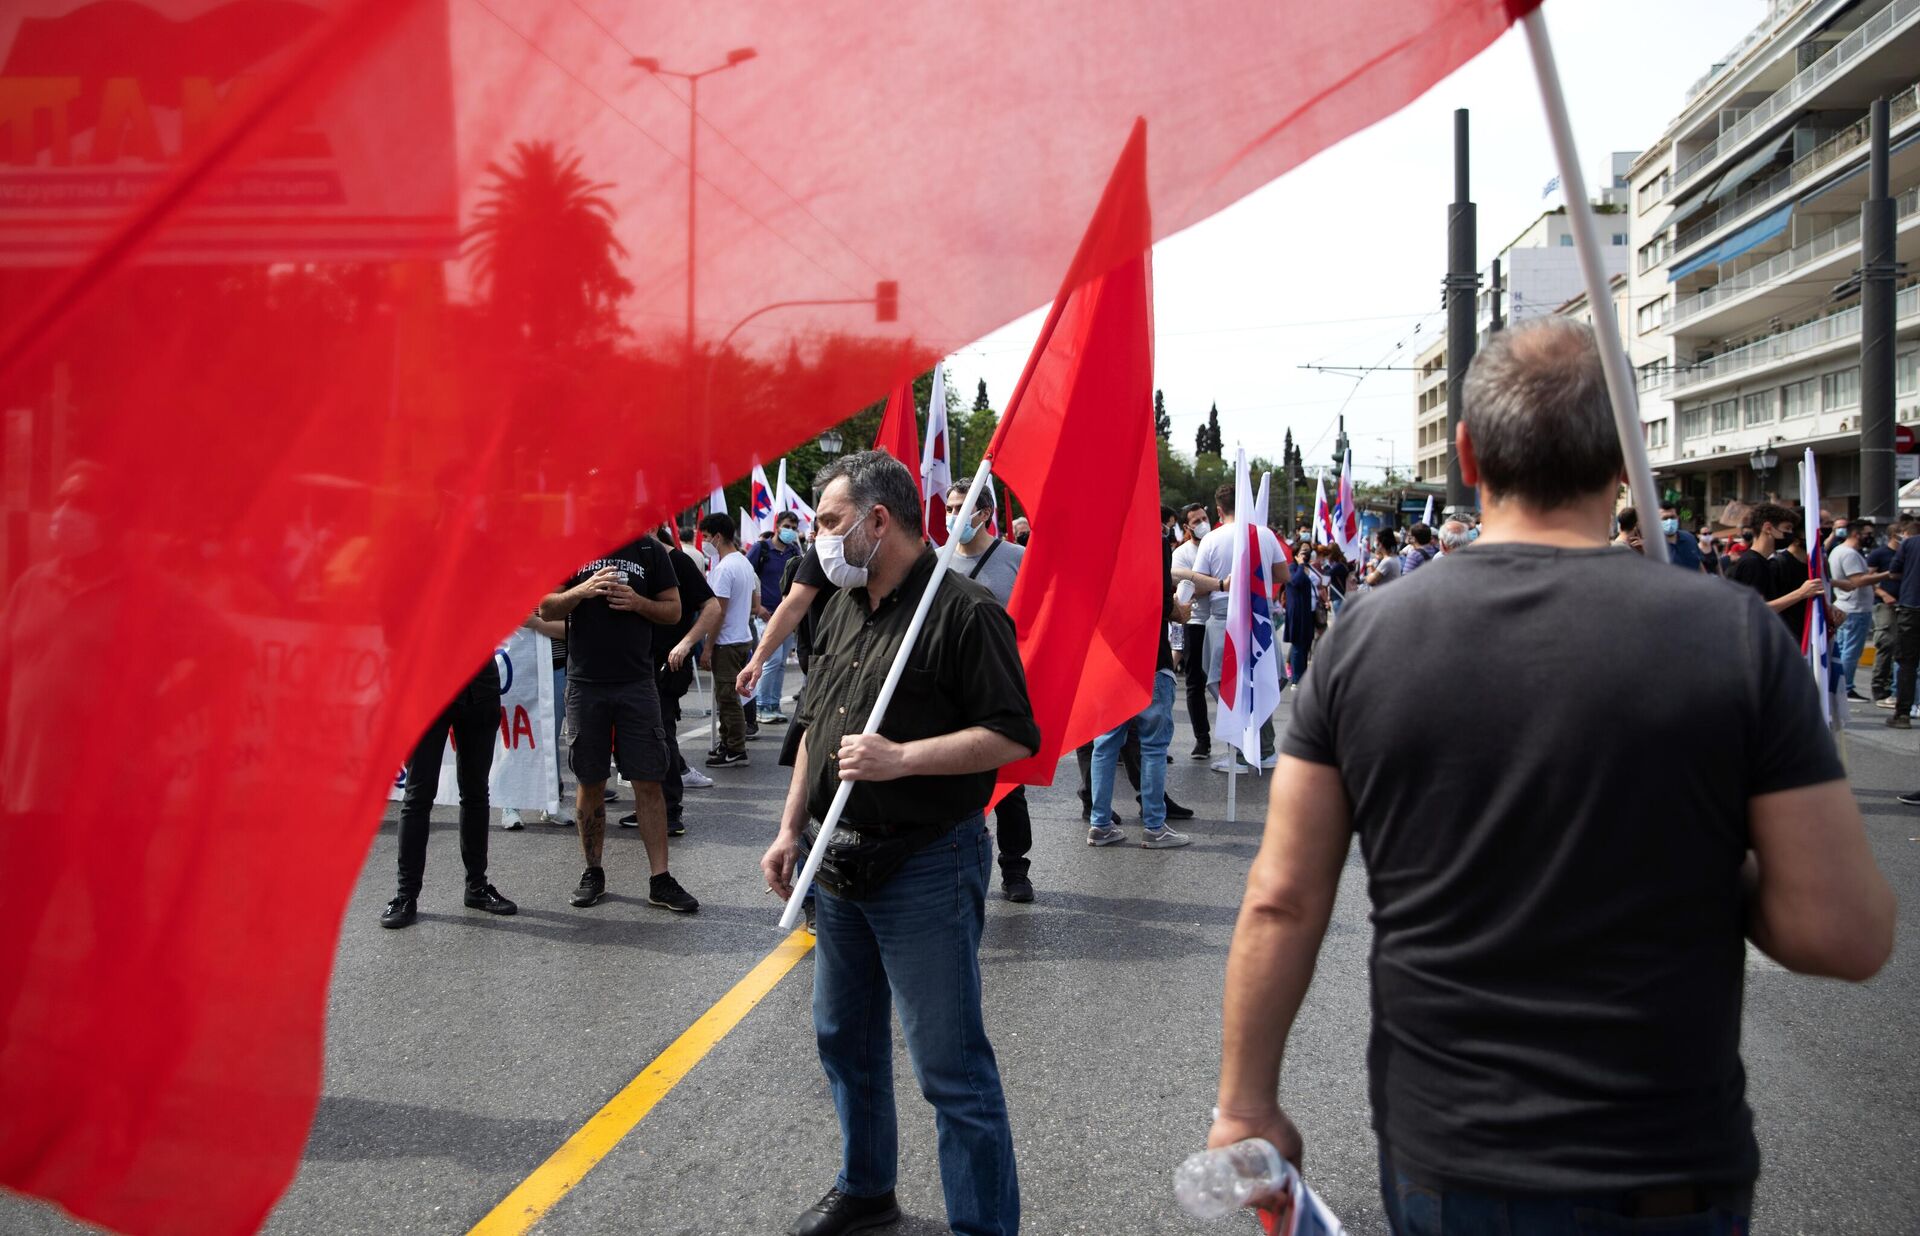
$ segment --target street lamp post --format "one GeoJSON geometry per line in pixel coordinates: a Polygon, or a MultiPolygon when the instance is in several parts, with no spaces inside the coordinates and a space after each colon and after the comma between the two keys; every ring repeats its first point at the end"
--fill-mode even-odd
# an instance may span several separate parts
{"type": "Polygon", "coordinates": [[[1755,474],[1759,495],[1763,498],[1770,496],[1768,482],[1778,462],[1778,457],[1772,448],[1771,441],[1755,449],[1749,457],[1749,464],[1755,474]]]}
{"type": "Polygon", "coordinates": [[[656,57],[634,57],[632,65],[660,77],[677,77],[689,83],[688,109],[689,113],[687,239],[687,269],[685,315],[685,366],[688,406],[692,411],[692,375],[695,353],[697,199],[697,133],[698,117],[697,94],[700,79],[756,58],[756,49],[745,47],[729,51],[723,63],[694,72],[665,69],[656,57]]]}

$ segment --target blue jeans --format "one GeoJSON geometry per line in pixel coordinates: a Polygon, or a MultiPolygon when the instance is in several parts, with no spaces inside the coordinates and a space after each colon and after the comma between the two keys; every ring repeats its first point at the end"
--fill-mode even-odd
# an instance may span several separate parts
{"type": "Polygon", "coordinates": [[[1873,614],[1871,610],[1847,615],[1837,631],[1836,668],[1848,692],[1855,691],[1855,675],[1865,648],[1872,635],[1873,614]]]}
{"type": "Polygon", "coordinates": [[[836,1106],[843,1142],[843,1163],[836,1187],[853,1196],[883,1195],[896,1184],[897,1123],[893,1089],[891,1007],[897,1003],[909,1055],[922,1093],[935,1109],[940,1169],[949,1225],[964,1236],[1014,1236],[1019,1226],[1019,1199],[1013,1140],[996,1060],[984,1026],[978,952],[994,845],[979,813],[914,855],[874,895],[854,901],[820,889],[816,909],[817,948],[813,1010],[818,1049],[836,1106]]]}
{"type": "Polygon", "coordinates": [[[779,712],[784,692],[784,678],[787,658],[794,645],[795,636],[789,636],[772,655],[764,668],[756,696],[756,706],[761,717],[779,712]]]}
{"type": "Polygon", "coordinates": [[[1617,1195],[1575,1196],[1489,1194],[1451,1188],[1433,1188],[1414,1181],[1397,1169],[1384,1149],[1380,1161],[1382,1196],[1393,1236],[1506,1236],[1510,1233],[1525,1233],[1529,1236],[1604,1236],[1627,1233],[1667,1236],[1747,1236],[1750,1199],[1749,1190],[1729,1189],[1727,1203],[1692,1215],[1639,1218],[1625,1199],[1617,1195]]]}
{"type": "Polygon", "coordinates": [[[1166,826],[1165,792],[1166,756],[1174,728],[1173,716],[1176,679],[1170,670],[1160,670],[1155,675],[1151,702],[1145,711],[1095,739],[1091,768],[1091,822],[1094,827],[1109,827],[1113,821],[1112,798],[1120,755],[1129,726],[1137,725],[1140,745],[1140,795],[1143,825],[1149,830],[1158,832],[1166,826]]]}

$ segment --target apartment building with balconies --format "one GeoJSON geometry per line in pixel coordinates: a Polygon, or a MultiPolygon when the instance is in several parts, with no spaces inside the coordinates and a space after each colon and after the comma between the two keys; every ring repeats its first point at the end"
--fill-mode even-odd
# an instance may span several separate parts
{"type": "Polygon", "coordinates": [[[1448,440],[1447,435],[1447,377],[1446,340],[1442,334],[1415,358],[1415,477],[1417,481],[1445,484],[1447,475],[1448,440]]]}
{"type": "Polygon", "coordinates": [[[1877,97],[1891,100],[1891,185],[1899,210],[1897,256],[1909,266],[1896,299],[1896,417],[1920,423],[1920,149],[1920,0],[1775,0],[1762,24],[1696,83],[1682,111],[1631,169],[1630,229],[1634,253],[1627,286],[1631,339],[1665,354],[1639,364],[1645,429],[1659,483],[1702,512],[1764,492],[1793,493],[1804,448],[1816,450],[1823,496],[1835,512],[1858,507],[1860,310],[1857,285],[1848,285],[1860,262],[1860,207],[1867,190],[1868,107],[1877,97]],[[1768,446],[1782,464],[1766,476],[1752,465],[1768,446]]]}

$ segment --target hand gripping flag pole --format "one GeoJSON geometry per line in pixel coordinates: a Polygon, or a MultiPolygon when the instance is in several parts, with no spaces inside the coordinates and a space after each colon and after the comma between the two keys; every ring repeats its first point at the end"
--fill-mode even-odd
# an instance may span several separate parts
{"type": "MultiPolygon", "coordinates": [[[[1561,185],[1589,304],[1627,472],[1631,499],[1640,510],[1658,509],[1658,501],[1637,408],[1637,390],[1614,313],[1599,310],[1612,302],[1607,278],[1603,271],[1597,230],[1579,162],[1566,103],[1543,13],[1536,8],[1522,19],[1559,168],[1561,185]]],[[[1664,563],[1668,560],[1668,545],[1662,535],[1646,538],[1646,555],[1664,563]]]]}
{"type": "MultiPolygon", "coordinates": [[[[866,736],[877,733],[919,637],[934,598],[957,552],[960,539],[951,536],[938,552],[934,570],[918,602],[899,651],[883,683],[862,732],[866,736]]],[[[781,930],[792,931],[800,920],[804,900],[823,860],[828,845],[847,804],[854,782],[842,779],[780,918],[781,930]]],[[[983,458],[971,482],[955,527],[963,526],[970,521],[991,474],[992,456],[983,458]]]]}

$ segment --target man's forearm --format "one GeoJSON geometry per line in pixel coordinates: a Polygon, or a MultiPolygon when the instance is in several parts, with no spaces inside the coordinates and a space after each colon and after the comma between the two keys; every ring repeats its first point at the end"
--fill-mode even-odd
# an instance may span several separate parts
{"type": "Polygon", "coordinates": [[[903,744],[903,753],[907,766],[905,776],[958,775],[994,770],[1033,754],[1032,750],[1019,743],[985,727],[976,726],[949,734],[903,744]]]}
{"type": "Polygon", "coordinates": [[[689,650],[707,640],[718,631],[723,612],[720,602],[715,598],[710,598],[703,606],[693,626],[678,646],[685,650],[689,650]]]}
{"type": "Polygon", "coordinates": [[[1259,1111],[1275,1103],[1286,1039],[1310,984],[1327,919],[1315,922],[1251,900],[1242,907],[1229,953],[1223,1012],[1223,1052],[1218,1104],[1223,1113],[1259,1111]]]}
{"type": "Polygon", "coordinates": [[[774,612],[752,654],[752,661],[757,664],[764,664],[797,627],[809,604],[798,597],[795,592],[790,592],[774,612]]]}
{"type": "Polygon", "coordinates": [[[659,625],[671,625],[677,622],[681,615],[681,604],[677,590],[672,597],[664,600],[640,597],[632,611],[647,621],[659,625]]]}
{"type": "Polygon", "coordinates": [[[571,589],[546,595],[540,603],[538,611],[541,618],[550,621],[560,621],[577,607],[582,598],[571,589]]]}

